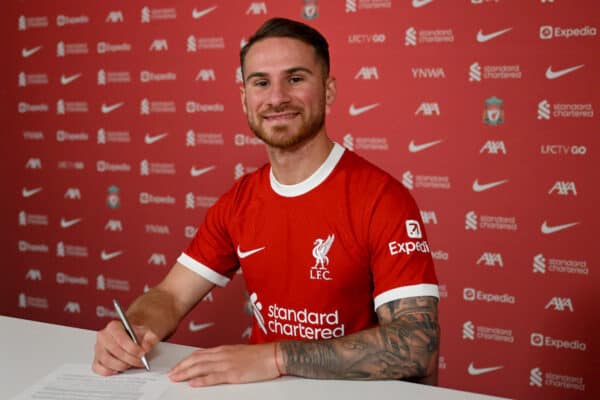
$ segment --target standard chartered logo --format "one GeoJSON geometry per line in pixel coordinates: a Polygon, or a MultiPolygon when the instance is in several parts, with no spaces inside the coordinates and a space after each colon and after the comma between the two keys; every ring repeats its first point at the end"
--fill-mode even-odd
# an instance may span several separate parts
{"type": "Polygon", "coordinates": [[[189,36],[187,40],[187,52],[196,52],[197,50],[197,44],[196,40],[194,36],[189,36]]]}
{"type": "Polygon", "coordinates": [[[416,46],[417,42],[417,32],[415,28],[411,27],[406,30],[405,37],[405,46],[416,46]]]}
{"type": "Polygon", "coordinates": [[[550,104],[547,100],[542,100],[538,105],[538,117],[537,115],[538,120],[549,120],[550,118],[551,105],[550,104]]]}
{"type": "Polygon", "coordinates": [[[536,367],[537,368],[533,368],[530,372],[530,386],[538,387],[542,387],[543,385],[543,374],[540,368],[536,367]]]}
{"type": "Polygon", "coordinates": [[[534,273],[538,273],[545,274],[546,270],[546,260],[544,256],[540,253],[535,256],[533,260],[533,271],[534,273]]]}
{"type": "Polygon", "coordinates": [[[236,180],[243,176],[245,174],[245,170],[243,165],[241,163],[237,163],[234,169],[234,179],[236,180]]]}
{"type": "Polygon", "coordinates": [[[185,202],[186,206],[184,207],[187,209],[194,209],[195,207],[195,199],[193,193],[188,193],[187,195],[186,193],[185,202]]]}
{"type": "Polygon", "coordinates": [[[193,130],[189,130],[186,134],[186,147],[194,147],[196,143],[195,138],[195,134],[193,130]]]}
{"type": "Polygon", "coordinates": [[[352,151],[354,151],[354,140],[353,136],[349,133],[343,137],[343,146],[349,150],[352,151]]]}
{"type": "Polygon", "coordinates": [[[463,324],[463,333],[462,338],[465,339],[473,340],[475,339],[474,332],[475,334],[475,329],[474,324],[470,321],[468,321],[463,324]]]}
{"type": "Polygon", "coordinates": [[[414,178],[413,174],[409,171],[406,171],[402,176],[402,183],[407,189],[412,190],[414,187],[414,178]]]}
{"type": "Polygon", "coordinates": [[[143,176],[148,176],[149,174],[149,164],[147,160],[142,160],[140,163],[140,175],[143,176]]]}
{"type": "Polygon", "coordinates": [[[469,82],[480,82],[482,78],[481,67],[479,63],[475,62],[470,66],[469,75],[469,82]]]}
{"type": "Polygon", "coordinates": [[[471,211],[466,214],[465,227],[466,230],[477,230],[478,228],[478,221],[476,213],[473,211],[471,211]]]}
{"type": "Polygon", "coordinates": [[[140,105],[140,114],[142,115],[146,115],[150,114],[150,110],[149,101],[146,97],[145,99],[142,99],[140,105]]]}

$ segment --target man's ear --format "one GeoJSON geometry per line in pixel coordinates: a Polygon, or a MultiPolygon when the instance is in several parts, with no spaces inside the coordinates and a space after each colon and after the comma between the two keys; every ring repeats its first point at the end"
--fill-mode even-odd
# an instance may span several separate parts
{"type": "Polygon", "coordinates": [[[329,114],[331,110],[330,108],[331,106],[334,102],[336,98],[337,91],[336,80],[334,77],[331,76],[327,78],[325,85],[325,93],[326,113],[329,114]]]}
{"type": "Polygon", "coordinates": [[[242,106],[242,107],[244,114],[248,114],[247,113],[246,99],[245,88],[243,84],[242,85],[240,88],[240,95],[242,106]]]}

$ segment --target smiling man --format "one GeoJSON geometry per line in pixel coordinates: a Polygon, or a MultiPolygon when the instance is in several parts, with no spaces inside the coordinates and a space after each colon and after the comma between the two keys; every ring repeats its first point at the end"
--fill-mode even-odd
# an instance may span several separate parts
{"type": "Polygon", "coordinates": [[[127,313],[140,340],[140,346],[133,344],[118,321],[112,321],[97,336],[93,371],[107,376],[132,367],[142,367],[140,357],[175,329],[178,323],[215,285],[225,286],[240,267],[243,271],[255,320],[249,345],[224,346],[198,350],[179,362],[170,373],[172,381],[187,381],[193,386],[260,381],[275,378],[283,374],[314,378],[359,379],[407,379],[430,384],[436,384],[439,335],[437,308],[439,293],[431,255],[418,208],[407,190],[396,179],[329,139],[324,119],[336,97],[336,80],[330,75],[328,43],[320,33],[305,24],[277,17],[268,21],[252,36],[240,55],[244,82],[241,91],[242,106],[251,130],[266,144],[269,164],[241,178],[208,212],[197,233],[164,280],[133,303],[127,313]]]}

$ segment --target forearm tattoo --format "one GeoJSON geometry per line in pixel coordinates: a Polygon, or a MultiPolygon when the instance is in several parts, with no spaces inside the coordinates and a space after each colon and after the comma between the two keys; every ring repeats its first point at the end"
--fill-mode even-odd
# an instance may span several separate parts
{"type": "Polygon", "coordinates": [[[311,378],[368,379],[395,379],[424,377],[436,371],[439,346],[439,328],[437,314],[438,299],[433,297],[412,297],[384,304],[377,309],[380,326],[335,339],[310,342],[293,341],[281,342],[281,348],[287,374],[311,378]]]}

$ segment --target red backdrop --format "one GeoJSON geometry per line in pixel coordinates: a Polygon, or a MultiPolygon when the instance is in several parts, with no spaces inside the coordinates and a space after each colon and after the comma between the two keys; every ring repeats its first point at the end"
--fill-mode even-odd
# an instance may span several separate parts
{"type": "MultiPolygon", "coordinates": [[[[328,130],[335,140],[392,173],[410,189],[422,208],[441,285],[440,315],[443,335],[440,362],[441,386],[518,398],[577,399],[598,397],[598,315],[593,288],[599,285],[592,266],[599,261],[592,240],[598,217],[597,165],[593,161],[598,142],[600,5],[593,1],[540,0],[520,1],[499,0],[195,1],[138,1],[38,2],[22,0],[1,5],[4,48],[2,99],[4,196],[2,242],[4,271],[1,314],[96,329],[114,317],[110,300],[116,296],[125,305],[162,278],[195,231],[207,208],[238,178],[266,162],[265,148],[249,132],[239,101],[238,52],[241,44],[267,17],[281,16],[302,20],[320,29],[331,42],[332,72],[338,79],[338,98],[328,119],[328,130]]],[[[188,315],[171,341],[200,346],[240,342],[247,338],[251,317],[246,311],[243,281],[240,276],[224,289],[216,289],[188,315]]]]}

